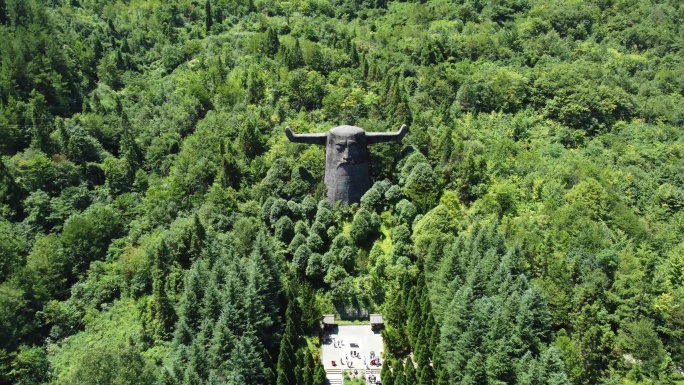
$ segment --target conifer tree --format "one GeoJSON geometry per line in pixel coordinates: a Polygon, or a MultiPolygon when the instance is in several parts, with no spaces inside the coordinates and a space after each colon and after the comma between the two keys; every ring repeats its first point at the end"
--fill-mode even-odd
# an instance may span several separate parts
{"type": "Polygon", "coordinates": [[[205,30],[207,34],[211,34],[211,29],[213,25],[212,11],[211,6],[210,0],[206,0],[205,3],[205,30]]]}
{"type": "Polygon", "coordinates": [[[321,314],[317,307],[316,298],[316,293],[312,285],[308,281],[304,281],[301,286],[302,308],[302,328],[305,333],[313,333],[319,326],[321,318],[321,314]]]}
{"type": "Polygon", "coordinates": [[[290,299],[286,312],[286,317],[287,321],[284,333],[281,339],[277,368],[277,385],[293,385],[297,384],[297,379],[296,372],[300,369],[296,355],[299,338],[299,331],[298,322],[299,316],[296,312],[296,299],[290,299]]]}
{"type": "Polygon", "coordinates": [[[438,378],[436,382],[436,385],[448,385],[449,383],[449,378],[448,373],[445,367],[442,367],[438,378]]]}
{"type": "Polygon", "coordinates": [[[247,80],[246,97],[248,103],[253,104],[258,104],[264,99],[265,91],[265,83],[260,73],[261,71],[260,67],[256,64],[252,64],[249,69],[248,74],[247,80]]]}
{"type": "Polygon", "coordinates": [[[417,385],[416,371],[415,368],[414,363],[410,355],[407,359],[405,365],[406,385],[417,385]]]}
{"type": "Polygon", "coordinates": [[[317,360],[313,379],[313,385],[324,385],[327,383],[326,378],[326,373],[325,371],[321,360],[317,360]]]}
{"type": "Polygon", "coordinates": [[[188,249],[188,253],[191,261],[193,262],[198,259],[201,253],[204,243],[206,236],[205,229],[200,220],[198,215],[196,213],[193,218],[193,230],[191,236],[190,244],[188,249]]]}
{"type": "Polygon", "coordinates": [[[48,109],[47,101],[44,95],[34,89],[31,91],[30,98],[26,106],[26,116],[31,124],[30,130],[31,140],[31,148],[40,150],[47,154],[51,154],[50,147],[50,133],[53,121],[53,118],[48,109]]]}
{"type": "Polygon", "coordinates": [[[219,171],[218,179],[221,187],[226,188],[230,187],[234,189],[239,189],[242,178],[242,172],[234,157],[225,155],[224,144],[222,140],[220,145],[222,165],[219,171]]]}
{"type": "Polygon", "coordinates": [[[279,39],[277,33],[273,27],[269,27],[267,30],[266,35],[264,51],[269,57],[274,57],[278,53],[280,48],[280,44],[279,39]]]}
{"type": "Polygon", "coordinates": [[[261,231],[257,236],[246,269],[247,278],[246,293],[246,299],[248,318],[255,327],[258,335],[265,333],[273,327],[278,319],[279,304],[283,302],[282,293],[282,285],[280,280],[279,265],[276,261],[273,251],[274,247],[265,233],[261,231]]]}
{"type": "Polygon", "coordinates": [[[434,381],[434,375],[432,369],[429,365],[422,365],[424,366],[419,366],[418,373],[418,385],[432,385],[434,381]]]}
{"type": "Polygon", "coordinates": [[[200,306],[203,302],[205,288],[205,284],[201,276],[200,264],[195,262],[187,274],[185,282],[185,289],[180,302],[179,313],[179,317],[183,319],[186,324],[193,330],[198,330],[202,319],[202,310],[200,306]]]}
{"type": "Polygon", "coordinates": [[[397,359],[392,366],[392,371],[394,379],[394,385],[406,385],[406,378],[405,371],[403,363],[401,359],[397,359]]]}
{"type": "MultiPolygon", "coordinates": [[[[404,324],[406,317],[406,310],[405,305],[406,301],[404,297],[404,290],[397,290],[393,292],[393,297],[389,301],[389,305],[386,310],[385,318],[388,323],[396,327],[400,327],[404,324]]],[[[406,279],[408,279],[406,275],[401,278],[402,286],[406,279]]]]}
{"type": "Polygon", "coordinates": [[[294,289],[291,284],[288,290],[287,297],[288,295],[288,304],[285,316],[288,323],[292,322],[294,330],[292,344],[297,348],[299,344],[298,343],[300,337],[304,334],[303,331],[301,322],[302,318],[302,310],[294,289]]]}
{"type": "Polygon", "coordinates": [[[313,385],[314,381],[314,376],[316,367],[316,363],[314,361],[313,356],[308,349],[304,349],[305,353],[304,357],[303,374],[303,384],[308,385],[313,385]]]}
{"type": "Polygon", "coordinates": [[[407,302],[407,311],[409,339],[412,345],[414,347],[418,338],[418,334],[421,328],[422,324],[422,317],[418,289],[415,285],[410,292],[409,299],[407,302]]]}
{"type": "Polygon", "coordinates": [[[383,365],[380,373],[381,381],[383,385],[395,385],[394,376],[394,374],[391,367],[390,368],[389,360],[384,360],[383,365]]]}
{"type": "Polygon", "coordinates": [[[0,0],[0,24],[7,24],[6,7],[6,5],[5,0],[0,0]]]}
{"type": "MultiPolygon", "coordinates": [[[[419,367],[425,364],[429,364],[429,359],[427,353],[426,347],[419,339],[413,348],[413,351],[416,364],[419,367]]],[[[419,338],[425,335],[421,332],[419,335],[419,338]]]]}
{"type": "Polygon", "coordinates": [[[349,51],[351,62],[353,67],[358,67],[360,63],[360,60],[358,52],[356,46],[356,44],[352,42],[350,45],[350,53],[349,51]]]}
{"type": "Polygon", "coordinates": [[[291,51],[288,51],[287,60],[286,62],[289,69],[296,69],[301,67],[305,64],[303,55],[300,44],[298,39],[297,39],[294,46],[291,51]]]}
{"type": "Polygon", "coordinates": [[[306,366],[306,356],[308,353],[308,348],[304,347],[298,349],[296,353],[296,359],[295,378],[296,384],[305,384],[304,375],[304,370],[306,366]]]}
{"type": "Polygon", "coordinates": [[[152,324],[155,335],[161,339],[168,339],[171,335],[171,331],[176,320],[176,315],[171,302],[167,295],[165,278],[168,273],[168,266],[166,261],[169,256],[169,252],[165,241],[162,241],[160,248],[154,255],[154,265],[152,273],[152,296],[151,301],[148,305],[148,313],[151,317],[152,324]]]}
{"type": "Polygon", "coordinates": [[[369,71],[369,65],[365,54],[361,54],[360,63],[361,67],[361,71],[362,77],[364,80],[368,79],[369,71]]]}

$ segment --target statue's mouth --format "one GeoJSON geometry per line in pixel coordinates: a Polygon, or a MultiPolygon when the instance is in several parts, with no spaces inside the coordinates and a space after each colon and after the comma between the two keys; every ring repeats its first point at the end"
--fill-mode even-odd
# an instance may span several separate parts
{"type": "Polygon", "coordinates": [[[336,168],[339,174],[337,175],[349,175],[353,173],[355,169],[359,167],[363,167],[364,163],[343,162],[342,163],[338,163],[337,168],[336,168]]]}

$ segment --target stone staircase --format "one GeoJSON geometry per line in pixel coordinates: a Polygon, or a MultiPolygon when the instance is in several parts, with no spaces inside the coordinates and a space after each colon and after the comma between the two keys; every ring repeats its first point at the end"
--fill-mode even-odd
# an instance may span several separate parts
{"type": "Polygon", "coordinates": [[[327,368],[326,371],[327,384],[330,385],[342,385],[343,383],[343,378],[342,369],[336,368],[327,368]]]}

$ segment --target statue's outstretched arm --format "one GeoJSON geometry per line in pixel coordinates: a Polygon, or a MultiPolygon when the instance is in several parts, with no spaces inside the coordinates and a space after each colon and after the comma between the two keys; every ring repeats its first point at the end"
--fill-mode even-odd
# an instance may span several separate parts
{"type": "Polygon", "coordinates": [[[326,145],[326,133],[312,134],[294,134],[289,125],[285,130],[287,138],[292,142],[296,143],[300,143],[322,145],[326,145]]]}
{"type": "Polygon", "coordinates": [[[399,141],[405,136],[408,131],[408,128],[405,124],[400,127],[399,131],[391,133],[387,133],[367,132],[365,133],[367,143],[370,144],[380,143],[394,141],[399,141]]]}

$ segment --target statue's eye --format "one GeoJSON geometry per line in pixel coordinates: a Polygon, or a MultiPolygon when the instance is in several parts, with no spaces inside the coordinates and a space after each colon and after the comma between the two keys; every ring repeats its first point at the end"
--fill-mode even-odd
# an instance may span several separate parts
{"type": "Polygon", "coordinates": [[[337,144],[336,147],[338,151],[343,151],[345,150],[345,146],[342,144],[337,144]]]}

